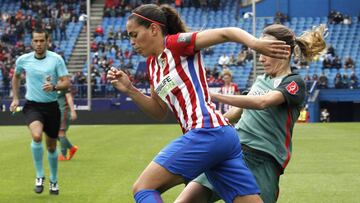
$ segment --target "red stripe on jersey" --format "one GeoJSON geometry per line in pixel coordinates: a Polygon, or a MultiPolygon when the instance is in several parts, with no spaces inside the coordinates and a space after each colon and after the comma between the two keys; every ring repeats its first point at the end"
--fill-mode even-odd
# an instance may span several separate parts
{"type": "MultiPolygon", "coordinates": [[[[186,104],[185,105],[185,100],[182,94],[181,95],[181,90],[177,87],[175,87],[172,91],[172,92],[176,97],[179,103],[179,106],[185,106],[186,104]]],[[[184,119],[187,125],[188,118],[189,120],[188,115],[186,109],[183,111],[184,119]]],[[[183,126],[186,128],[187,128],[187,126],[183,126]]]]}
{"type": "MultiPolygon", "coordinates": [[[[192,113],[191,117],[193,125],[192,126],[193,129],[196,126],[197,115],[196,114],[196,106],[197,108],[196,101],[196,93],[190,79],[187,75],[183,69],[182,65],[181,67],[181,62],[180,57],[173,57],[176,65],[176,70],[178,74],[182,80],[185,84],[187,90],[189,94],[192,108],[192,113]],[[195,126],[194,125],[195,123],[195,126]]],[[[186,111],[186,106],[183,106],[183,111],[186,111]]],[[[188,120],[185,120],[186,123],[188,123],[188,120]]]]}
{"type": "Polygon", "coordinates": [[[154,80],[153,75],[154,70],[155,72],[155,62],[153,58],[152,57],[148,57],[147,61],[147,65],[148,67],[147,66],[148,75],[150,83],[150,85],[154,85],[153,78],[154,80]]]}
{"type": "Polygon", "coordinates": [[[287,157],[282,166],[284,170],[287,165],[290,159],[291,155],[290,149],[291,135],[290,128],[291,130],[292,119],[291,110],[289,107],[288,112],[288,114],[286,124],[286,133],[285,146],[287,154],[287,157]]]}
{"type": "Polygon", "coordinates": [[[163,75],[165,75],[169,74],[169,69],[168,58],[165,52],[163,52],[161,57],[165,62],[166,63],[163,73],[163,75]]]}
{"type": "Polygon", "coordinates": [[[153,61],[154,60],[157,67],[156,74],[156,83],[159,83],[160,81],[160,77],[161,67],[158,63],[157,58],[154,57],[153,61]]]}
{"type": "Polygon", "coordinates": [[[183,133],[187,132],[186,131],[186,129],[181,125],[182,121],[181,123],[178,113],[176,109],[172,104],[168,95],[166,98],[170,107],[174,113],[177,120],[181,128],[183,133]]]}

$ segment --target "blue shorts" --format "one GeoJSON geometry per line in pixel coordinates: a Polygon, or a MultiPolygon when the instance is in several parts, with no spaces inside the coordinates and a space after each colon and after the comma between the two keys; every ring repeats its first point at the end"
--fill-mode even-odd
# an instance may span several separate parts
{"type": "Polygon", "coordinates": [[[158,154],[153,160],[174,174],[181,175],[187,181],[191,181],[199,175],[204,172],[212,185],[215,187],[216,191],[220,194],[221,198],[227,202],[232,202],[235,197],[239,195],[248,195],[260,193],[254,177],[245,164],[243,160],[240,142],[237,133],[233,127],[229,126],[223,126],[214,128],[203,128],[190,130],[185,134],[172,142],[162,150],[158,154]]]}

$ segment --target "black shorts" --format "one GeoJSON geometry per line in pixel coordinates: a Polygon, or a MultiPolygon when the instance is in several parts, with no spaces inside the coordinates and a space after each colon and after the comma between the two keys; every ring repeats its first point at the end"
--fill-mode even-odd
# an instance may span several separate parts
{"type": "Polygon", "coordinates": [[[34,121],[40,121],[43,125],[43,130],[46,134],[48,136],[52,138],[57,138],[60,127],[60,120],[61,116],[57,100],[56,102],[42,103],[31,101],[26,101],[26,102],[23,108],[23,112],[25,119],[26,124],[29,125],[34,121]]]}

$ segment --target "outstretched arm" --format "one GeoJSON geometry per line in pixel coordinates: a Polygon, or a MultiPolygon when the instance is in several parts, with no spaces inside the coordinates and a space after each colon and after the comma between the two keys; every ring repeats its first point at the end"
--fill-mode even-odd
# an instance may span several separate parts
{"type": "Polygon", "coordinates": [[[285,44],[285,42],[277,40],[262,40],[258,39],[247,32],[239,28],[233,27],[228,27],[226,28],[220,28],[205,30],[198,33],[196,37],[195,46],[195,50],[199,50],[210,46],[226,42],[235,42],[244,44],[249,47],[260,53],[271,57],[283,59],[287,59],[290,54],[289,49],[290,51],[290,46],[285,44]]]}
{"type": "Polygon", "coordinates": [[[215,94],[211,94],[211,99],[217,101],[224,103],[241,108],[252,109],[262,109],[266,108],[270,106],[275,106],[281,104],[285,102],[285,98],[281,92],[274,90],[276,91],[271,91],[266,94],[262,95],[229,95],[215,94]]]}

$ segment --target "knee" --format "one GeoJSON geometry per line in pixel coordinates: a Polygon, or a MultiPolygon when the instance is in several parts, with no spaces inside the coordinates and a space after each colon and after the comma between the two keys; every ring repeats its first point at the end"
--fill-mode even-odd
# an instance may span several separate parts
{"type": "Polygon", "coordinates": [[[134,195],[141,190],[144,189],[141,185],[140,181],[136,181],[133,185],[132,187],[132,191],[133,195],[134,195]]]}
{"type": "Polygon", "coordinates": [[[48,148],[47,146],[47,149],[50,153],[54,153],[56,150],[56,146],[54,147],[49,146],[48,148]]]}
{"type": "Polygon", "coordinates": [[[39,135],[34,135],[32,136],[33,140],[33,141],[38,142],[36,143],[42,142],[42,137],[39,135]]]}

